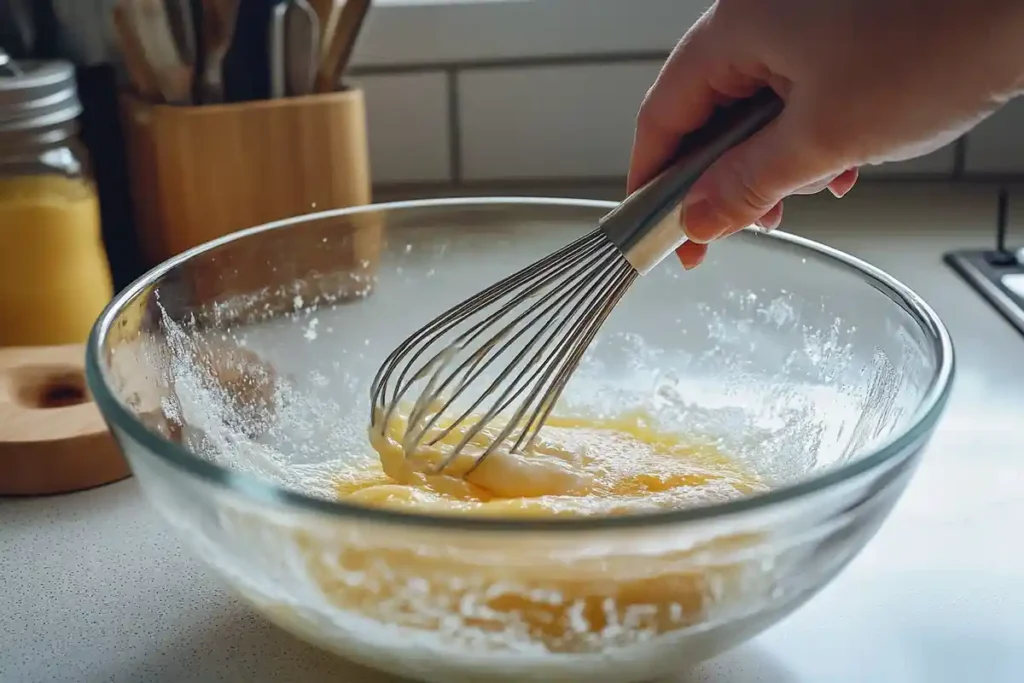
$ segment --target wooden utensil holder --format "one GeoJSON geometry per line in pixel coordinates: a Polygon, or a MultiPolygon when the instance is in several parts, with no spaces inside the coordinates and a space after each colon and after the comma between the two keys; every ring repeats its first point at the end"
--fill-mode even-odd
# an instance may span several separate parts
{"type": "MultiPolygon", "coordinates": [[[[185,107],[149,104],[127,94],[121,99],[139,238],[148,265],[154,265],[200,244],[241,229],[316,212],[371,203],[371,186],[363,94],[356,88],[334,93],[238,104],[185,107]]],[[[235,245],[219,261],[196,264],[212,272],[192,278],[196,304],[202,305],[288,283],[267,281],[270,270],[300,278],[306,273],[349,265],[360,271],[375,266],[381,247],[381,224],[368,214],[363,218],[338,220],[348,225],[333,233],[342,241],[319,253],[280,253],[281,262],[289,267],[273,269],[246,259],[268,258],[264,250],[235,245]]],[[[279,297],[283,307],[292,297],[279,297]]]]}

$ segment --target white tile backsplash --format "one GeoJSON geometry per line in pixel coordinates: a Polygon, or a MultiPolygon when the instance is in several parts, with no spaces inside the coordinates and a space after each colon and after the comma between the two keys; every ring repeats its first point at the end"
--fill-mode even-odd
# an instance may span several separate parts
{"type": "Polygon", "coordinates": [[[1017,98],[983,122],[969,135],[966,148],[965,169],[968,174],[974,173],[1012,174],[1024,172],[1024,98],[1017,98]]]}
{"type": "Polygon", "coordinates": [[[446,73],[438,71],[402,74],[366,75],[355,80],[364,89],[372,174],[376,183],[447,182],[452,180],[448,77],[446,73]]]}
{"type": "MultiPolygon", "coordinates": [[[[376,181],[387,183],[448,181],[453,176],[446,74],[425,69],[457,69],[461,86],[461,159],[466,180],[620,177],[625,171],[634,111],[666,52],[709,5],[711,0],[499,0],[375,0],[354,56],[354,68],[377,74],[365,76],[371,118],[370,133],[376,181]]],[[[1024,175],[1024,101],[1016,101],[981,125],[968,139],[961,169],[953,146],[919,159],[862,169],[864,177],[950,177],[961,171],[965,177],[990,175],[1024,175]]]]}
{"type": "MultiPolygon", "coordinates": [[[[374,181],[381,184],[559,180],[622,178],[627,170],[635,114],[643,96],[660,69],[661,59],[583,63],[506,66],[464,66],[455,70],[455,91],[450,90],[452,76],[446,71],[436,70],[367,74],[357,79],[366,94],[371,159],[374,181]],[[452,141],[453,105],[458,139],[452,141]],[[459,170],[453,168],[453,155],[458,153],[459,170]]],[[[970,133],[966,141],[963,171],[965,177],[988,174],[1024,175],[1024,98],[1013,101],[970,133]]],[[[951,178],[957,170],[957,147],[952,144],[925,157],[861,169],[864,178],[909,177],[951,178]]]]}
{"type": "Polygon", "coordinates": [[[660,60],[598,64],[471,69],[459,73],[458,86],[463,178],[468,181],[518,179],[607,177],[624,175],[627,170],[636,112],[645,92],[653,82],[661,65],[660,60]]]}
{"type": "Polygon", "coordinates": [[[357,68],[402,65],[477,63],[490,61],[589,55],[615,55],[658,52],[667,53],[710,5],[709,0],[524,0],[375,0],[353,56],[353,63],[357,68]]]}

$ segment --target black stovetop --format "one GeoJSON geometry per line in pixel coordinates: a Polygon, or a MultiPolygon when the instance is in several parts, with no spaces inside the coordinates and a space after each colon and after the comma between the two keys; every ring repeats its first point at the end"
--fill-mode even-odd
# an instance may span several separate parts
{"type": "Polygon", "coordinates": [[[1009,192],[1002,188],[999,193],[995,242],[994,249],[960,250],[946,254],[945,261],[953,268],[1015,327],[1024,335],[1024,248],[1015,252],[1007,247],[1006,242],[1009,219],[1009,192]]]}

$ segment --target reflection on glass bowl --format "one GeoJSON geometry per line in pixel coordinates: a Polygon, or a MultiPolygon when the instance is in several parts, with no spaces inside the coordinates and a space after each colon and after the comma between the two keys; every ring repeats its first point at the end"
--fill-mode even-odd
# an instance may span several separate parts
{"type": "Polygon", "coordinates": [[[668,262],[638,281],[606,323],[563,396],[559,413],[610,417],[637,410],[662,433],[709,445],[764,485],[751,492],[681,509],[574,518],[468,516],[363,506],[338,496],[337,481],[344,471],[374,466],[376,455],[368,445],[369,385],[380,362],[410,331],[461,299],[590,229],[611,205],[602,202],[518,199],[414,201],[317,214],[245,231],[190,251],[152,271],[117,297],[98,322],[88,348],[88,384],[148,497],[193,549],[268,618],[306,639],[363,664],[425,681],[641,681],[665,675],[744,641],[798,607],[840,571],[874,534],[905,487],[945,404],[953,374],[953,350],[942,322],[915,294],[889,276],[840,252],[789,235],[746,232],[717,244],[705,265],[688,273],[668,262]]]}

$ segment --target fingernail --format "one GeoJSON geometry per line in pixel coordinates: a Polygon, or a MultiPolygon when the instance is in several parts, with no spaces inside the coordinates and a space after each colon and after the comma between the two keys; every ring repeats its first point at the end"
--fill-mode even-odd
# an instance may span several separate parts
{"type": "Polygon", "coordinates": [[[684,270],[688,271],[694,269],[702,263],[704,259],[704,254],[694,260],[690,261],[683,261],[681,260],[684,270]]]}
{"type": "Polygon", "coordinates": [[[842,198],[851,191],[854,185],[850,185],[839,191],[831,187],[828,188],[835,198],[841,199],[842,198]]]}
{"type": "Polygon", "coordinates": [[[727,218],[718,212],[712,204],[705,199],[683,209],[683,227],[690,241],[700,244],[706,244],[723,235],[729,227],[729,222],[727,218]]]}
{"type": "Polygon", "coordinates": [[[760,219],[756,222],[756,225],[766,231],[771,231],[777,229],[781,222],[781,214],[773,211],[772,213],[760,219]]]}
{"type": "Polygon", "coordinates": [[[691,263],[683,263],[684,270],[688,271],[693,269],[702,264],[706,257],[706,253],[699,256],[696,260],[691,263]]]}

